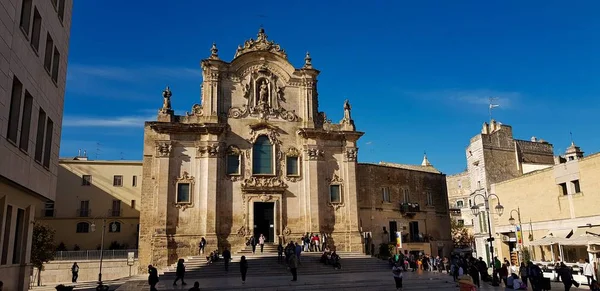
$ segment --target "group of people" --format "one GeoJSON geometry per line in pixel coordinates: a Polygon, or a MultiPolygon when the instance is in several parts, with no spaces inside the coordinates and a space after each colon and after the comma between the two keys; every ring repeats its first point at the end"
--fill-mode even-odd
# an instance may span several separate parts
{"type": "Polygon", "coordinates": [[[253,236],[250,237],[246,244],[248,246],[249,244],[252,248],[252,251],[253,255],[256,251],[256,249],[257,243],[260,247],[260,252],[263,253],[264,249],[264,245],[266,241],[266,237],[262,234],[261,233],[258,239],[258,240],[253,236]]]}
{"type": "Polygon", "coordinates": [[[322,233],[320,237],[319,234],[307,233],[301,237],[300,240],[300,245],[303,251],[306,252],[319,252],[323,250],[327,247],[327,235],[322,233]]]}
{"type": "Polygon", "coordinates": [[[334,269],[338,270],[341,269],[340,256],[334,251],[329,250],[329,248],[325,248],[322,255],[320,259],[320,262],[326,265],[330,265],[334,267],[334,269]]]}
{"type": "Polygon", "coordinates": [[[437,255],[435,258],[426,254],[421,256],[417,256],[413,254],[397,254],[390,257],[388,261],[391,267],[398,265],[405,271],[412,270],[413,272],[417,270],[432,271],[439,271],[437,272],[449,271],[449,261],[446,257],[442,258],[437,255]]]}

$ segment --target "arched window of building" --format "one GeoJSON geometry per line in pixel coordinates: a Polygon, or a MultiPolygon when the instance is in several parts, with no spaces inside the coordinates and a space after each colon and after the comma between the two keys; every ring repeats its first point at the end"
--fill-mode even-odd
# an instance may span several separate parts
{"type": "Polygon", "coordinates": [[[109,223],[109,232],[113,233],[117,233],[120,232],[121,228],[121,223],[117,221],[116,221],[109,223]]]}
{"type": "Polygon", "coordinates": [[[76,233],[88,233],[90,230],[90,224],[87,222],[78,222],[76,226],[76,233]]]}
{"type": "Polygon", "coordinates": [[[263,136],[258,137],[253,147],[253,174],[264,175],[270,175],[274,174],[273,168],[273,146],[267,136],[261,135],[263,136]]]}

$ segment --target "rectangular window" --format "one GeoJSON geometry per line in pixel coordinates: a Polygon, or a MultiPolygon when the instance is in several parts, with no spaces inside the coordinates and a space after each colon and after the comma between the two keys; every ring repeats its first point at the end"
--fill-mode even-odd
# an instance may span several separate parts
{"type": "Polygon", "coordinates": [[[463,219],[459,219],[458,218],[457,223],[459,227],[463,227],[464,225],[464,221],[463,219]]]}
{"type": "Polygon", "coordinates": [[[24,152],[28,152],[29,141],[31,122],[31,118],[33,102],[33,98],[26,89],[25,96],[23,108],[23,112],[21,122],[21,133],[19,146],[24,152]]]}
{"type": "Polygon", "coordinates": [[[574,193],[579,193],[581,192],[579,180],[575,180],[571,182],[573,185],[574,193]]]}
{"type": "Polygon", "coordinates": [[[412,221],[410,222],[409,223],[409,230],[410,238],[412,242],[418,242],[420,237],[419,234],[420,234],[419,229],[418,221],[412,221]]]}
{"type": "Polygon", "coordinates": [[[29,34],[32,5],[32,0],[23,0],[22,5],[21,15],[20,22],[20,27],[22,28],[26,35],[28,35],[29,34]]]}
{"type": "Polygon", "coordinates": [[[54,51],[54,52],[52,64],[52,72],[51,76],[53,81],[56,82],[58,77],[60,61],[60,54],[57,48],[55,46],[54,51]]]}
{"type": "Polygon", "coordinates": [[[12,264],[21,264],[22,251],[24,248],[23,243],[24,229],[25,225],[24,220],[25,211],[21,208],[17,209],[16,226],[14,236],[13,255],[12,260],[12,264]]]}
{"type": "Polygon", "coordinates": [[[8,124],[7,139],[13,142],[16,146],[17,142],[19,119],[21,110],[22,88],[22,84],[16,76],[14,76],[13,79],[9,117],[8,124]]]}
{"type": "Polygon", "coordinates": [[[408,189],[403,189],[403,203],[409,203],[409,193],[408,189]]]}
{"type": "Polygon", "coordinates": [[[389,187],[382,187],[382,200],[385,202],[390,202],[390,200],[389,187]]]}
{"type": "Polygon", "coordinates": [[[486,214],[485,212],[480,212],[480,232],[483,233],[487,233],[488,231],[487,219],[486,214]]]}
{"type": "Polygon", "coordinates": [[[330,202],[333,203],[341,203],[341,186],[339,185],[330,185],[330,202]]]}
{"type": "Polygon", "coordinates": [[[120,187],[123,185],[123,176],[121,175],[114,175],[113,178],[113,186],[120,187]]]}
{"type": "Polygon", "coordinates": [[[65,8],[65,0],[58,0],[58,17],[61,22],[63,21],[65,8]]]}
{"type": "Polygon", "coordinates": [[[131,208],[135,209],[136,204],[136,200],[131,200],[131,208]]]}
{"type": "Polygon", "coordinates": [[[240,173],[240,155],[230,154],[228,155],[227,156],[227,174],[230,175],[239,175],[240,173]]]}
{"type": "Polygon", "coordinates": [[[82,186],[90,186],[92,182],[92,175],[82,175],[82,186]]]}
{"type": "Polygon", "coordinates": [[[44,154],[43,163],[44,167],[48,168],[50,167],[51,155],[52,151],[53,129],[53,121],[49,118],[47,118],[46,125],[44,149],[44,154]]]}
{"type": "Polygon", "coordinates": [[[112,203],[112,207],[111,216],[116,217],[120,216],[121,214],[121,202],[122,201],[114,199],[112,203]]]}
{"type": "Polygon", "coordinates": [[[39,48],[41,30],[41,25],[42,19],[40,14],[37,9],[38,8],[34,8],[33,29],[32,28],[31,42],[32,49],[33,47],[36,52],[40,49],[39,48]]]}
{"type": "Polygon", "coordinates": [[[38,122],[36,138],[35,153],[35,160],[41,163],[42,161],[43,152],[44,144],[44,138],[46,118],[46,114],[44,110],[40,108],[39,111],[38,118],[38,122]]]}
{"type": "Polygon", "coordinates": [[[81,223],[77,223],[76,228],[76,233],[89,233],[90,225],[89,223],[85,222],[79,222],[81,223]]]}
{"type": "Polygon", "coordinates": [[[298,176],[299,174],[299,157],[292,157],[292,156],[286,158],[286,174],[289,176],[298,176]]]}
{"type": "Polygon", "coordinates": [[[177,186],[177,203],[190,203],[190,184],[188,183],[178,183],[177,186]]]}
{"type": "Polygon", "coordinates": [[[461,208],[465,205],[463,205],[463,201],[462,200],[458,200],[457,202],[456,200],[456,206],[457,208],[461,208]]]}
{"type": "Polygon", "coordinates": [[[431,192],[426,192],[427,201],[427,205],[432,206],[433,206],[434,202],[433,200],[433,196],[431,192]]]}
{"type": "Polygon", "coordinates": [[[134,175],[132,178],[132,187],[137,187],[137,176],[134,175]]]}
{"type": "Polygon", "coordinates": [[[44,62],[44,67],[49,73],[51,72],[52,62],[53,50],[54,46],[53,44],[53,40],[50,34],[51,33],[47,33],[46,45],[45,49],[44,62]]]}
{"type": "Polygon", "coordinates": [[[12,223],[12,218],[13,210],[11,205],[8,205],[6,210],[5,221],[4,236],[3,241],[2,252],[2,256],[0,262],[1,265],[6,265],[8,260],[8,249],[10,236],[11,232],[10,231],[12,223]]]}
{"type": "Polygon", "coordinates": [[[82,200],[84,201],[80,201],[79,217],[89,217],[91,213],[90,214],[89,204],[89,200],[82,200]]]}
{"type": "Polygon", "coordinates": [[[45,203],[44,212],[44,216],[47,217],[54,217],[55,206],[54,202],[47,202],[45,203]]]}
{"type": "Polygon", "coordinates": [[[397,233],[396,235],[397,229],[397,222],[395,221],[389,221],[389,242],[396,244],[396,239],[397,233]]]}
{"type": "Polygon", "coordinates": [[[568,191],[567,184],[565,183],[561,183],[560,185],[559,183],[559,188],[562,195],[568,195],[568,191]]]}

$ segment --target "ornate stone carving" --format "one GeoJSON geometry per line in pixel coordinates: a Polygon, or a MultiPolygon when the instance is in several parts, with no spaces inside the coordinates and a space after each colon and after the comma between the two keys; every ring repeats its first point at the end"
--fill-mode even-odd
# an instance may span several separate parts
{"type": "Polygon", "coordinates": [[[218,51],[216,44],[216,43],[213,42],[211,49],[211,54],[209,58],[210,59],[215,60],[219,60],[218,51]]]}
{"type": "Polygon", "coordinates": [[[305,59],[304,57],[305,62],[303,68],[304,69],[313,69],[312,64],[312,59],[308,51],[306,53],[305,59]]]}
{"type": "Polygon", "coordinates": [[[194,104],[192,107],[191,112],[186,112],[186,115],[189,116],[203,116],[203,108],[202,106],[198,104],[194,104]]]}
{"type": "Polygon", "coordinates": [[[334,173],[332,177],[333,178],[327,178],[327,181],[331,184],[341,184],[343,181],[338,175],[334,173]]]}
{"type": "Polygon", "coordinates": [[[227,154],[232,155],[241,155],[242,153],[242,151],[238,146],[234,145],[229,145],[227,149],[227,154]]]}
{"type": "Polygon", "coordinates": [[[324,156],[324,151],[320,149],[314,148],[308,148],[310,149],[306,149],[305,152],[309,160],[317,160],[324,156]]]}
{"type": "Polygon", "coordinates": [[[193,176],[190,176],[188,172],[184,171],[179,177],[174,177],[173,179],[173,183],[176,187],[178,183],[188,183],[190,184],[189,193],[189,201],[183,202],[174,202],[174,206],[178,209],[184,211],[188,208],[189,208],[193,207],[192,198],[195,180],[193,176]]]}
{"type": "Polygon", "coordinates": [[[259,200],[262,202],[268,202],[272,200],[273,198],[273,196],[268,194],[263,194],[259,196],[259,200]]]}
{"type": "Polygon", "coordinates": [[[292,231],[291,230],[287,225],[283,230],[283,234],[286,236],[287,236],[291,235],[292,231]]]}
{"type": "Polygon", "coordinates": [[[351,116],[351,107],[349,102],[350,101],[346,99],[344,103],[344,116],[342,120],[340,121],[340,125],[342,125],[342,129],[344,130],[348,130],[353,131],[355,130],[354,122],[351,116]]]}
{"type": "Polygon", "coordinates": [[[271,72],[272,68],[262,65],[252,71],[249,75],[249,81],[241,83],[243,95],[245,99],[245,103],[239,107],[232,107],[229,109],[228,116],[235,119],[243,118],[249,116],[257,117],[262,120],[266,120],[272,118],[280,118],[289,121],[296,121],[299,119],[294,111],[288,111],[282,107],[282,102],[285,102],[283,81],[280,81],[278,76],[271,72]]]}
{"type": "Polygon", "coordinates": [[[169,142],[157,142],[156,147],[156,156],[159,157],[169,157],[172,151],[172,146],[171,142],[167,141],[169,142]]]}
{"type": "Polygon", "coordinates": [[[174,207],[175,206],[178,210],[179,208],[182,212],[184,211],[192,206],[191,203],[175,203],[174,207]]]}
{"type": "Polygon", "coordinates": [[[300,152],[297,148],[293,147],[289,147],[286,152],[286,156],[291,157],[298,157],[300,156],[300,152]]]}
{"type": "Polygon", "coordinates": [[[186,171],[185,171],[178,177],[174,177],[174,181],[172,182],[176,185],[178,183],[187,183],[194,184],[194,177],[189,175],[190,174],[186,171]]]}
{"type": "Polygon", "coordinates": [[[255,127],[251,127],[250,132],[249,131],[250,137],[246,140],[250,143],[253,144],[255,143],[257,138],[261,135],[265,135],[269,138],[270,142],[274,145],[281,145],[281,142],[279,138],[280,135],[276,127],[267,127],[259,129],[255,127]]]}
{"type": "Polygon", "coordinates": [[[280,45],[268,40],[268,36],[265,33],[264,29],[261,27],[259,30],[256,40],[250,39],[245,42],[243,46],[239,45],[234,57],[234,59],[246,53],[256,51],[261,51],[270,52],[280,56],[287,60],[287,55],[285,51],[280,47],[280,45]]]}
{"type": "Polygon", "coordinates": [[[244,237],[250,234],[249,228],[246,226],[241,226],[238,230],[237,232],[238,236],[243,237],[244,237]]]}
{"type": "Polygon", "coordinates": [[[346,155],[347,160],[353,162],[357,160],[357,155],[358,149],[356,148],[346,148],[345,153],[345,157],[346,155]]]}
{"type": "Polygon", "coordinates": [[[222,152],[221,147],[218,142],[213,144],[204,146],[199,146],[198,148],[198,152],[201,157],[207,157],[205,156],[212,157],[217,157],[222,152]]]}
{"type": "Polygon", "coordinates": [[[288,186],[278,177],[258,177],[254,176],[244,180],[242,184],[242,188],[248,188],[252,187],[257,188],[287,188],[288,186]]]}
{"type": "Polygon", "coordinates": [[[328,205],[334,209],[336,211],[338,211],[341,207],[345,206],[343,202],[341,203],[334,203],[328,202],[328,205]]]}
{"type": "Polygon", "coordinates": [[[297,182],[302,180],[302,176],[287,176],[286,174],[285,178],[287,181],[292,182],[297,182]]]}

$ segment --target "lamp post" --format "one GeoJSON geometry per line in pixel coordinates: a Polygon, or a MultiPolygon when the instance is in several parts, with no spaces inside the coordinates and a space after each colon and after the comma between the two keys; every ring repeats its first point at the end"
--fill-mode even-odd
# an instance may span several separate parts
{"type": "Polygon", "coordinates": [[[509,222],[512,226],[516,226],[516,222],[511,213],[516,212],[519,225],[518,224],[519,230],[519,232],[517,232],[517,238],[519,247],[518,256],[519,260],[519,264],[524,261],[523,260],[522,254],[523,250],[523,230],[521,220],[520,209],[519,207],[516,209],[511,210],[510,215],[509,222]]]}
{"type": "Polygon", "coordinates": [[[487,214],[488,234],[489,236],[487,240],[489,243],[489,250],[492,260],[493,277],[492,282],[492,286],[498,286],[499,284],[496,277],[496,271],[494,259],[494,250],[493,243],[494,239],[492,235],[490,216],[490,210],[489,199],[494,197],[498,200],[498,204],[495,207],[496,212],[500,217],[504,211],[504,207],[500,203],[499,197],[495,194],[488,193],[485,189],[479,189],[470,194],[473,195],[473,204],[474,204],[471,208],[472,214],[477,217],[480,213],[480,208],[475,201],[478,196],[481,196],[484,200],[485,210],[487,214]],[[483,193],[476,193],[480,191],[483,191],[483,193]]]}
{"type": "MultiPolygon", "coordinates": [[[[97,290],[108,290],[108,286],[107,285],[103,285],[102,280],[102,269],[103,257],[104,239],[106,224],[106,218],[102,216],[102,223],[103,221],[101,236],[100,258],[99,272],[98,277],[98,285],[96,289],[97,290]]],[[[95,232],[96,227],[95,222],[92,222],[91,227],[91,232],[95,232]]],[[[97,216],[94,220],[98,218],[97,216]]]]}

